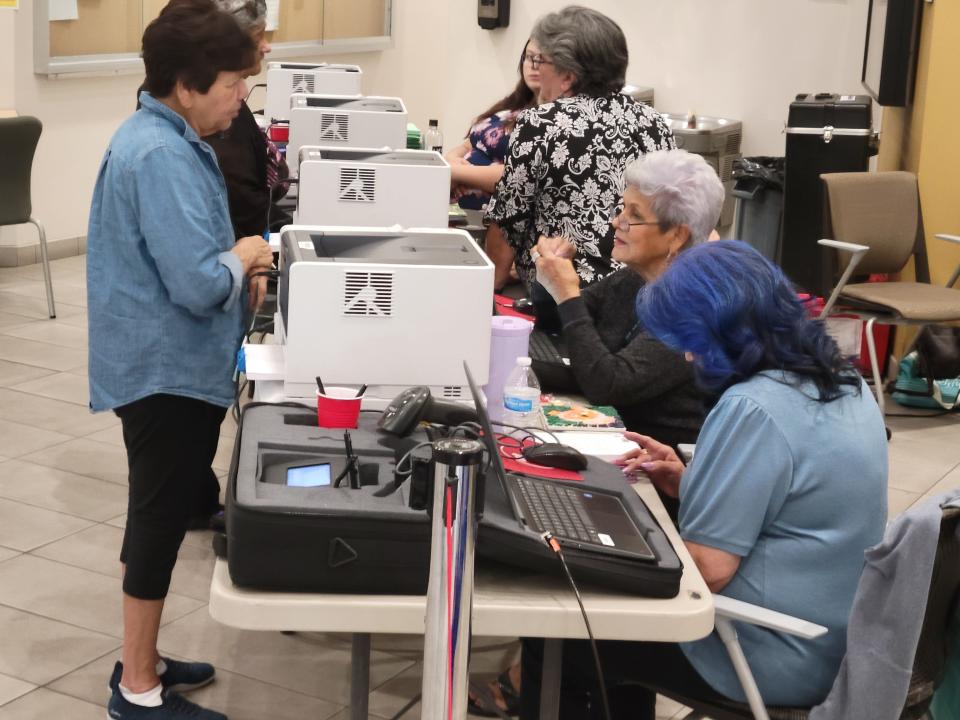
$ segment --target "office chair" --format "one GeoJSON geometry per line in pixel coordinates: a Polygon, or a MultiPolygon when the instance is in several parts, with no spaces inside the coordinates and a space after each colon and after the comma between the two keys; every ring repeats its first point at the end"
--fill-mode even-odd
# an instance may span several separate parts
{"type": "Polygon", "coordinates": [[[53,292],[45,231],[42,225],[31,216],[31,174],[34,155],[42,130],[42,123],[35,117],[24,116],[0,120],[0,155],[4,160],[3,170],[0,174],[0,226],[30,223],[38,229],[48,308],[50,318],[56,318],[53,292]]]}
{"type": "MultiPolygon", "coordinates": [[[[913,663],[913,669],[904,705],[899,714],[900,720],[918,720],[925,715],[937,688],[942,681],[950,652],[948,629],[960,602],[960,508],[944,507],[924,615],[913,663]]],[[[721,596],[715,596],[716,629],[723,639],[750,704],[731,701],[715,703],[669,694],[671,698],[692,708],[683,720],[693,720],[706,717],[719,720],[807,720],[811,708],[766,707],[762,702],[751,672],[740,647],[732,621],[756,624],[803,637],[814,637],[827,629],[797,619],[721,596]]]]}
{"type": "MultiPolygon", "coordinates": [[[[884,410],[884,390],[872,330],[875,323],[919,326],[960,320],[960,293],[952,289],[960,274],[960,263],[944,287],[931,286],[916,176],[905,171],[884,172],[831,173],[821,175],[825,188],[829,239],[819,240],[820,244],[839,251],[841,261],[846,260],[846,267],[823,309],[821,318],[835,312],[867,319],[866,336],[878,405],[884,410]],[[856,269],[858,276],[900,273],[912,255],[915,260],[916,281],[850,282],[856,269]]],[[[938,234],[936,238],[960,244],[960,236],[938,234]]]]}

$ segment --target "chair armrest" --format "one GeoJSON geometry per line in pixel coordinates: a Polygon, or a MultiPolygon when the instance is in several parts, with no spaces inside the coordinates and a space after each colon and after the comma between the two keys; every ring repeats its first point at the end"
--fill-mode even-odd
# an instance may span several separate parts
{"type": "Polygon", "coordinates": [[[869,250],[868,246],[829,239],[818,239],[818,244],[840,250],[855,254],[859,253],[860,257],[869,250]]]}
{"type": "Polygon", "coordinates": [[[819,239],[818,244],[851,253],[851,257],[837,285],[833,290],[820,315],[821,319],[827,317],[835,304],[839,296],[852,274],[855,268],[869,249],[868,246],[829,239],[819,239]]]}
{"type": "Polygon", "coordinates": [[[717,615],[797,636],[806,639],[810,639],[824,635],[828,631],[826,627],[791,616],[721,595],[714,595],[714,608],[717,615]]]}
{"type": "Polygon", "coordinates": [[[960,244],[960,236],[956,235],[946,234],[936,234],[935,237],[939,239],[958,244],[960,244]]]}

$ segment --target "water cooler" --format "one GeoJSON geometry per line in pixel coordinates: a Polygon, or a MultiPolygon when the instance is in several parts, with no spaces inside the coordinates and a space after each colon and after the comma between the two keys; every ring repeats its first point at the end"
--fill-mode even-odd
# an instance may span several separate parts
{"type": "Polygon", "coordinates": [[[872,128],[872,101],[868,95],[798,94],[790,106],[787,125],[782,235],[780,246],[780,265],[789,277],[801,288],[815,295],[826,296],[834,285],[836,271],[834,254],[826,251],[816,243],[822,236],[824,224],[823,210],[824,192],[820,178],[822,173],[867,171],[870,157],[877,152],[877,137],[872,128]]]}
{"type": "Polygon", "coordinates": [[[732,175],[734,161],[741,157],[742,125],[740,121],[723,118],[700,115],[661,113],[672,129],[677,147],[693,153],[700,154],[715,170],[723,183],[725,191],[725,198],[719,223],[720,228],[728,226],[733,222],[734,202],[733,190],[735,182],[732,175]]]}

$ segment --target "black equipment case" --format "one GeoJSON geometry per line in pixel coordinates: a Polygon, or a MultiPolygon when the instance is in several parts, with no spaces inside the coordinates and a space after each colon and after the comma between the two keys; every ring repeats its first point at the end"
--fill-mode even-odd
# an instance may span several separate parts
{"type": "MultiPolygon", "coordinates": [[[[350,431],[354,451],[361,461],[362,487],[292,487],[275,480],[286,467],[330,462],[336,470],[344,455],[343,431],[317,428],[315,412],[305,407],[251,404],[245,408],[238,431],[226,497],[226,554],[231,579],[237,586],[278,591],[374,594],[426,594],[430,557],[430,519],[425,508],[433,493],[422,485],[433,478],[429,446],[414,452],[414,478],[394,490],[394,463],[409,449],[428,439],[420,429],[405,439],[376,432],[377,414],[361,413],[359,428],[350,431]],[[375,477],[368,469],[375,464],[380,465],[375,477]]],[[[674,597],[678,592],[683,567],[665,534],[618,468],[591,456],[581,481],[572,481],[576,487],[617,493],[658,559],[646,563],[565,548],[566,560],[576,580],[647,597],[674,597]]],[[[477,543],[477,556],[561,578],[563,573],[556,556],[543,542],[539,534],[521,523],[514,513],[501,482],[491,467],[480,484],[482,514],[477,543]]]]}
{"type": "Polygon", "coordinates": [[[871,98],[865,95],[838,95],[830,93],[814,94],[799,94],[790,106],[786,131],[786,148],[782,234],[780,249],[780,264],[785,272],[800,288],[816,295],[826,296],[835,284],[834,253],[818,245],[818,240],[823,237],[823,200],[824,192],[820,175],[824,173],[868,171],[869,158],[877,152],[875,134],[872,129],[871,98]]]}
{"type": "MultiPolygon", "coordinates": [[[[353,490],[345,480],[341,486],[293,487],[266,480],[271,466],[281,468],[295,461],[305,464],[330,462],[337,471],[344,460],[343,430],[329,430],[316,427],[316,413],[306,408],[264,405],[246,407],[239,426],[226,497],[227,558],[231,579],[238,586],[281,591],[376,594],[426,594],[430,556],[430,524],[426,513],[409,508],[407,485],[381,498],[375,493],[392,481],[396,439],[376,433],[377,414],[361,413],[358,429],[350,430],[353,449],[364,466],[379,464],[378,485],[366,485],[353,490]]],[[[421,434],[401,441],[405,448],[427,438],[421,434]]]]}

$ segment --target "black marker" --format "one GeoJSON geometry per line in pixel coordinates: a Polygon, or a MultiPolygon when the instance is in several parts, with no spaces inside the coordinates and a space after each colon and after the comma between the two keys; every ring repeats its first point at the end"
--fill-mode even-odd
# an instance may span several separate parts
{"type": "Polygon", "coordinates": [[[367,388],[367,384],[363,384],[358,390],[355,396],[355,398],[359,398],[363,396],[367,388]]]}
{"type": "Polygon", "coordinates": [[[321,379],[320,376],[316,376],[316,382],[318,389],[320,393],[325,395],[326,393],[321,379]]]}

